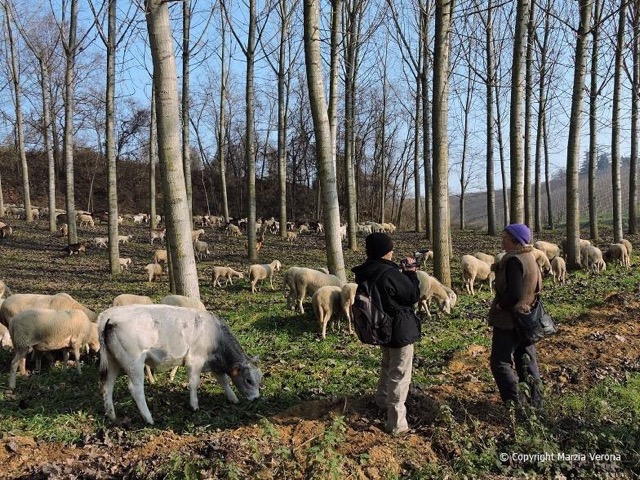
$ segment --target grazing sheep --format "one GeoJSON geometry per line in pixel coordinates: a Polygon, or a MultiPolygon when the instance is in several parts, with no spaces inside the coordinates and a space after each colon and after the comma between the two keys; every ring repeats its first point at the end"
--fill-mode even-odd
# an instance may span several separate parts
{"type": "Polygon", "coordinates": [[[177,307],[190,308],[201,311],[206,311],[206,308],[203,303],[199,300],[191,298],[186,296],[172,294],[174,295],[167,295],[159,302],[160,304],[176,306],[177,307]]]}
{"type": "Polygon", "coordinates": [[[533,245],[534,248],[543,251],[546,255],[549,260],[551,260],[556,257],[560,255],[560,247],[556,244],[550,242],[542,241],[536,241],[533,245]]]}
{"type": "Polygon", "coordinates": [[[77,217],[80,223],[79,224],[80,227],[86,226],[95,227],[95,225],[93,217],[89,214],[80,213],[77,217]]]}
{"type": "Polygon", "coordinates": [[[58,231],[60,236],[63,237],[68,235],[68,224],[66,223],[62,223],[59,227],[58,231]]]}
{"type": "Polygon", "coordinates": [[[418,270],[416,273],[420,283],[420,296],[417,307],[426,313],[430,320],[432,317],[429,307],[432,299],[435,298],[440,312],[450,313],[451,309],[451,300],[448,293],[443,287],[441,283],[434,277],[430,276],[426,272],[418,270]]]}
{"type": "Polygon", "coordinates": [[[148,275],[148,282],[159,281],[164,273],[163,268],[160,264],[154,263],[146,265],[145,269],[148,275]]]}
{"type": "Polygon", "coordinates": [[[633,247],[630,241],[626,239],[622,239],[621,238],[620,243],[624,244],[627,248],[627,252],[629,256],[629,259],[631,256],[631,252],[632,254],[633,247]]]}
{"type": "Polygon", "coordinates": [[[98,248],[108,248],[108,244],[109,240],[108,237],[95,237],[93,240],[94,246],[98,248]]]}
{"type": "Polygon", "coordinates": [[[392,223],[383,223],[381,224],[385,233],[394,233],[396,229],[396,226],[392,223]]]}
{"type": "Polygon", "coordinates": [[[205,231],[202,229],[197,229],[199,230],[192,231],[191,236],[192,234],[192,242],[199,240],[200,236],[204,235],[205,231]]]}
{"type": "Polygon", "coordinates": [[[164,229],[150,229],[150,244],[153,244],[156,238],[160,239],[161,243],[164,239],[166,234],[166,229],[162,228],[164,229]]]}
{"type": "Polygon", "coordinates": [[[153,304],[153,300],[148,296],[131,294],[121,294],[113,299],[111,306],[121,306],[139,304],[153,304]]]}
{"type": "Polygon", "coordinates": [[[286,241],[288,242],[292,242],[296,240],[298,235],[298,232],[292,231],[287,231],[286,234],[286,241]]]}
{"type": "Polygon", "coordinates": [[[119,244],[123,244],[127,243],[134,238],[133,237],[132,235],[118,235],[118,242],[119,244]]]}
{"type": "MultiPolygon", "coordinates": [[[[578,251],[580,252],[584,247],[592,245],[590,241],[585,239],[578,239],[578,251]]],[[[566,238],[561,241],[560,245],[561,253],[565,256],[566,256],[567,248],[567,240],[566,238]]]]}
{"type": "Polygon", "coordinates": [[[475,279],[485,281],[489,284],[489,291],[492,292],[492,283],[495,277],[495,274],[487,263],[471,255],[463,255],[461,259],[462,274],[463,284],[466,291],[472,295],[475,295],[474,285],[475,279]]]}
{"type": "Polygon", "coordinates": [[[358,285],[357,283],[348,283],[343,285],[341,291],[341,304],[343,312],[347,319],[349,331],[350,335],[353,333],[352,326],[352,307],[355,300],[355,296],[358,285]]]}
{"type": "Polygon", "coordinates": [[[295,310],[296,304],[301,314],[305,312],[302,303],[306,295],[312,295],[320,288],[324,286],[330,285],[342,287],[345,283],[334,275],[324,273],[313,269],[301,267],[291,267],[284,273],[285,286],[289,291],[287,295],[287,306],[295,310]]]}
{"type": "Polygon", "coordinates": [[[553,276],[554,283],[558,282],[564,284],[566,281],[566,262],[562,257],[558,255],[551,260],[551,265],[553,276]]]}
{"type": "Polygon", "coordinates": [[[4,225],[4,226],[0,228],[0,238],[5,239],[3,238],[8,238],[12,236],[13,230],[11,226],[9,225],[4,225]]]}
{"type": "Polygon", "coordinates": [[[153,262],[157,264],[161,263],[166,265],[167,263],[167,250],[165,249],[160,249],[155,251],[153,258],[153,262]]]}
{"type": "Polygon", "coordinates": [[[626,268],[630,268],[630,261],[629,256],[626,245],[622,243],[615,243],[610,245],[606,252],[604,253],[604,257],[607,262],[618,262],[622,266],[626,268]]]}
{"type": "Polygon", "coordinates": [[[491,255],[481,252],[476,252],[472,254],[475,257],[491,266],[495,261],[495,257],[491,255]]]}
{"type": "Polygon", "coordinates": [[[342,288],[338,286],[323,286],[314,293],[311,300],[313,310],[316,318],[319,323],[322,337],[324,340],[326,337],[326,327],[333,314],[339,314],[342,310],[341,296],[342,288]]]}
{"type": "Polygon", "coordinates": [[[542,274],[548,274],[552,271],[551,266],[547,254],[543,251],[536,248],[533,248],[531,251],[532,255],[534,256],[542,274]]]}
{"type": "Polygon", "coordinates": [[[196,258],[197,258],[201,261],[204,257],[208,257],[210,254],[209,247],[207,243],[203,241],[197,240],[195,241],[194,242],[194,250],[196,258]]]}
{"type": "Polygon", "coordinates": [[[25,310],[43,308],[61,310],[77,309],[83,311],[91,321],[96,321],[97,317],[96,313],[82,305],[67,293],[58,293],[53,295],[39,294],[15,294],[5,299],[0,308],[0,323],[9,328],[13,318],[19,313],[25,310]]]}
{"type": "Polygon", "coordinates": [[[241,236],[241,230],[237,225],[233,224],[229,224],[227,227],[227,234],[238,237],[241,236]]]}
{"type": "Polygon", "coordinates": [[[450,305],[450,306],[451,311],[455,306],[457,302],[457,295],[454,290],[446,286],[441,284],[442,287],[445,291],[449,297],[450,305]]]}
{"type": "MultiPolygon", "coordinates": [[[[1,300],[12,295],[12,293],[10,289],[3,280],[0,280],[0,300],[1,300]]],[[[0,305],[1,307],[1,302],[0,305]]]]}
{"type": "Polygon", "coordinates": [[[86,344],[96,353],[100,347],[98,337],[98,325],[90,320],[83,311],[74,309],[70,310],[60,310],[40,308],[38,309],[24,310],[14,317],[9,328],[15,352],[14,357],[11,362],[9,378],[9,387],[15,390],[18,365],[22,363],[31,347],[37,351],[50,351],[68,348],[73,349],[77,371],[81,374],[80,359],[80,350],[86,344]]]}
{"type": "Polygon", "coordinates": [[[249,272],[249,278],[251,282],[251,287],[252,293],[256,293],[257,289],[256,286],[258,282],[264,279],[269,278],[271,289],[275,291],[272,281],[274,272],[281,270],[281,262],[278,260],[274,260],[269,264],[255,264],[250,267],[249,272]]]}
{"type": "Polygon", "coordinates": [[[127,257],[128,258],[119,258],[118,261],[122,271],[123,271],[133,265],[133,261],[131,258],[127,257]]]}
{"type": "Polygon", "coordinates": [[[592,245],[588,245],[581,248],[580,253],[580,261],[581,265],[585,270],[592,271],[595,273],[600,273],[606,270],[606,264],[604,261],[602,251],[598,248],[592,245]]]}
{"type": "Polygon", "coordinates": [[[74,254],[80,255],[80,253],[86,254],[87,242],[83,241],[76,243],[67,245],[63,250],[65,252],[70,256],[74,254]]]}
{"type": "Polygon", "coordinates": [[[235,271],[232,267],[228,267],[216,266],[218,267],[213,267],[212,278],[214,288],[216,285],[222,287],[220,281],[221,277],[225,279],[225,286],[229,284],[233,285],[232,280],[234,278],[243,279],[245,275],[241,272],[235,271]]]}

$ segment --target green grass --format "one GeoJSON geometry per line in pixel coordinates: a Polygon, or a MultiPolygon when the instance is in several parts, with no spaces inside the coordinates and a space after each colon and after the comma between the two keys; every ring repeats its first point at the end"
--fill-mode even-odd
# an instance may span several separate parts
{"type": "MultiPolygon", "coordinates": [[[[192,413],[188,407],[187,382],[182,368],[172,384],[165,373],[157,374],[157,384],[145,386],[147,401],[157,425],[145,426],[128,391],[126,377],[118,378],[114,395],[117,417],[129,420],[120,440],[126,444],[168,431],[196,435],[248,425],[261,425],[265,434],[254,442],[278,442],[278,435],[269,418],[301,402],[372,394],[380,362],[379,349],[364,345],[346,331],[344,323],[338,328],[329,327],[327,339],[322,341],[308,301],[304,316],[286,309],[280,274],[276,275],[276,292],[263,285],[261,293],[251,295],[246,280],[226,289],[213,289],[203,270],[214,263],[247,270],[241,247],[218,235],[216,257],[198,265],[201,281],[201,297],[209,309],[226,320],[249,355],[258,355],[265,380],[261,401],[230,405],[212,376],[204,375],[199,391],[200,410],[192,413]]],[[[603,473],[609,464],[592,462],[576,473],[571,465],[504,464],[496,460],[499,452],[563,451],[626,452],[617,473],[638,468],[640,396],[640,378],[636,372],[623,381],[605,381],[585,394],[548,398],[548,414],[518,425],[512,433],[496,438],[482,427],[485,419],[469,412],[463,414],[444,403],[430,429],[439,464],[422,463],[412,470],[413,478],[460,477],[476,478],[488,475],[577,475],[586,478],[603,473]]],[[[106,271],[106,252],[93,250],[84,258],[59,257],[60,239],[18,231],[16,241],[21,249],[1,247],[0,271],[15,293],[65,291],[99,312],[119,293],[147,294],[157,301],[168,292],[166,283],[146,283],[142,270],[154,250],[141,240],[125,247],[122,255],[136,258],[135,270],[111,280],[106,271]]],[[[80,445],[115,427],[104,419],[96,362],[87,361],[80,377],[73,368],[59,365],[27,378],[18,378],[16,392],[0,389],[0,436],[27,436],[41,441],[80,445]]],[[[473,345],[490,346],[490,332],[485,320],[492,296],[485,288],[474,297],[461,293],[453,314],[423,322],[423,340],[415,346],[414,384],[427,388],[442,381],[438,377],[454,354],[473,345]]],[[[627,271],[613,267],[600,276],[571,271],[569,284],[555,286],[547,278],[543,295],[548,310],[560,325],[576,323],[581,314],[604,303],[605,296],[617,292],[636,292],[640,283],[640,270],[627,271]]],[[[253,464],[274,461],[276,471],[290,471],[293,477],[343,478],[350,462],[367,465],[367,454],[348,459],[339,455],[336,442],[347,441],[343,417],[330,418],[324,434],[305,446],[306,466],[300,466],[289,445],[277,445],[266,460],[257,443],[246,443],[253,464]]],[[[137,478],[198,478],[202,469],[223,478],[246,478],[252,472],[246,463],[196,457],[176,451],[159,468],[141,465],[136,471],[137,478]]],[[[272,239],[260,261],[280,258],[285,268],[294,265],[322,266],[325,262],[323,249],[283,245],[272,239]]],[[[452,266],[455,290],[461,291],[457,260],[461,254],[481,250],[497,254],[499,240],[485,235],[465,232],[457,233],[452,266]]],[[[425,245],[416,234],[399,234],[396,239],[398,252],[407,253],[425,245]]],[[[362,260],[362,253],[344,252],[349,268],[362,260]]],[[[0,351],[0,364],[6,373],[12,353],[0,351]]],[[[482,378],[491,381],[488,367],[482,378]]],[[[122,234],[141,232],[132,227],[122,234]]]]}

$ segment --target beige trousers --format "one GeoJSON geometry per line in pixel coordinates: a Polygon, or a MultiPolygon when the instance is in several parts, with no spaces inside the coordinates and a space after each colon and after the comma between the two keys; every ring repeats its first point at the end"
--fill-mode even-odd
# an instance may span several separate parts
{"type": "Polygon", "coordinates": [[[376,404],[387,412],[386,431],[394,434],[401,433],[409,429],[406,417],[406,408],[405,403],[408,393],[412,375],[412,364],[414,348],[411,344],[404,347],[398,348],[381,347],[382,353],[382,364],[375,397],[376,404]]]}

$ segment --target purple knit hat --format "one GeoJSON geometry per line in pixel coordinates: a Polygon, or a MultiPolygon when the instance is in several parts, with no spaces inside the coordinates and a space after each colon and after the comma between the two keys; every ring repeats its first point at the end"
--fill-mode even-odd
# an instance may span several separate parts
{"type": "Polygon", "coordinates": [[[514,239],[517,242],[522,245],[530,244],[531,240],[531,232],[528,226],[521,223],[509,224],[505,229],[514,239]]]}

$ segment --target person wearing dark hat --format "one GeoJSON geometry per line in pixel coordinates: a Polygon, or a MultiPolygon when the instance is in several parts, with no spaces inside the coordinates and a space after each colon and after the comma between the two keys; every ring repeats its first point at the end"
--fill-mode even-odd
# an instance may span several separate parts
{"type": "Polygon", "coordinates": [[[352,268],[357,284],[373,278],[380,294],[383,308],[393,319],[393,328],[391,340],[387,345],[382,346],[382,363],[375,396],[376,405],[387,412],[386,430],[395,435],[409,431],[405,403],[412,377],[413,343],[421,339],[420,320],[414,313],[413,306],[419,299],[419,281],[416,274],[417,265],[413,257],[406,258],[402,263],[402,268],[392,261],[393,255],[393,243],[390,237],[384,233],[376,232],[367,236],[365,240],[367,259],[363,264],[352,268]]]}
{"type": "Polygon", "coordinates": [[[541,393],[541,381],[538,366],[536,348],[521,337],[516,327],[514,311],[527,312],[534,304],[542,286],[541,271],[532,253],[531,232],[527,225],[519,223],[507,225],[502,234],[502,245],[507,254],[491,268],[495,270],[495,295],[489,311],[488,322],[493,328],[492,343],[490,358],[490,367],[502,400],[506,404],[520,405],[524,399],[520,385],[528,385],[528,399],[533,406],[540,406],[542,400],[541,393]]]}

